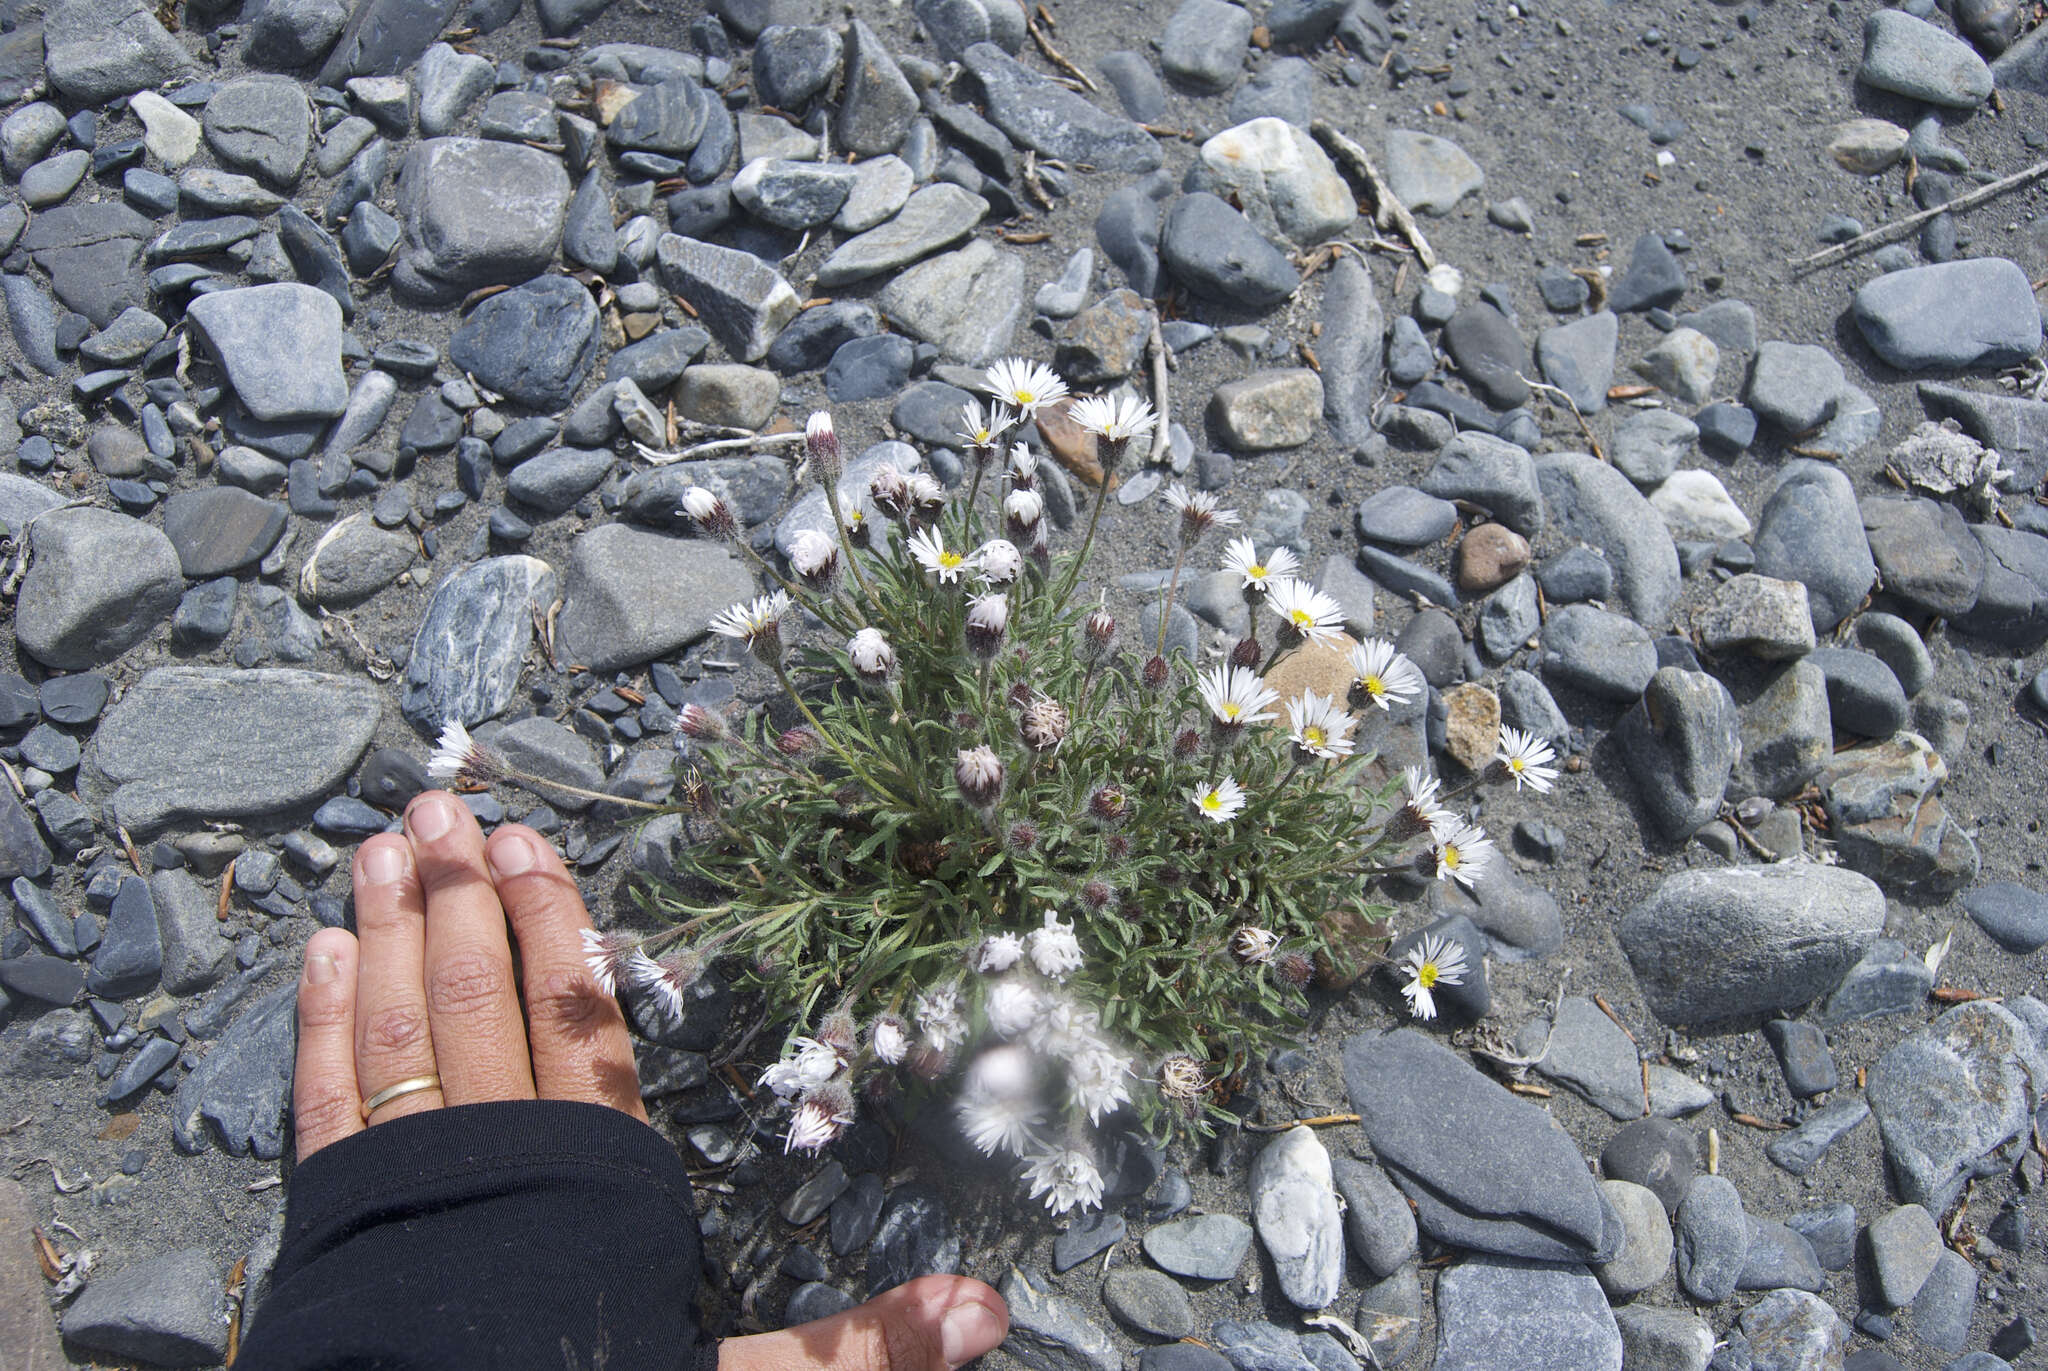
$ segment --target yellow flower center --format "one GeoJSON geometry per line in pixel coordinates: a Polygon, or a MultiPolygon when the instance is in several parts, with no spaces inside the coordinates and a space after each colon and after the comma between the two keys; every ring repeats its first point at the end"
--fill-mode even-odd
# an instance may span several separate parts
{"type": "Polygon", "coordinates": [[[1455,844],[1445,843],[1442,849],[1442,863],[1448,869],[1454,870],[1461,864],[1461,854],[1455,844]]]}
{"type": "Polygon", "coordinates": [[[1246,568],[1246,575],[1253,581],[1261,581],[1269,574],[1266,565],[1254,563],[1246,568]]]}
{"type": "Polygon", "coordinates": [[[1291,619],[1296,628],[1303,629],[1313,626],[1315,621],[1314,616],[1304,610],[1296,609],[1291,612],[1291,619]]]}
{"type": "Polygon", "coordinates": [[[1433,962],[1425,962],[1417,969],[1416,976],[1417,983],[1424,989],[1432,989],[1437,983],[1439,976],[1438,966],[1433,962]]]}
{"type": "Polygon", "coordinates": [[[964,564],[964,555],[948,550],[940,552],[939,561],[940,566],[945,569],[955,569],[964,564]]]}
{"type": "Polygon", "coordinates": [[[1368,675],[1360,678],[1360,684],[1367,694],[1376,698],[1382,695],[1387,691],[1383,679],[1375,675],[1368,675]]]}
{"type": "Polygon", "coordinates": [[[1320,727],[1312,725],[1304,729],[1304,740],[1312,746],[1321,746],[1327,741],[1327,736],[1324,730],[1320,727]]]}
{"type": "Polygon", "coordinates": [[[1222,807],[1222,800],[1219,792],[1213,790],[1202,795],[1201,806],[1206,811],[1217,811],[1222,807]]]}
{"type": "Polygon", "coordinates": [[[1507,765],[1509,770],[1517,774],[1521,774],[1524,769],[1524,760],[1518,757],[1508,759],[1507,765]]]}
{"type": "Polygon", "coordinates": [[[1226,701],[1221,706],[1221,713],[1225,722],[1235,721],[1241,713],[1241,708],[1236,702],[1226,701]]]}

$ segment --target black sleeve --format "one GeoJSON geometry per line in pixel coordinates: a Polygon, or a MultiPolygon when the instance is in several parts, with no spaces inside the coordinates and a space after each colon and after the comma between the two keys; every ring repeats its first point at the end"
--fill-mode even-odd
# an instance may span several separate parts
{"type": "Polygon", "coordinates": [[[610,1107],[557,1101],[516,1101],[443,1108],[383,1123],[316,1153],[292,1175],[285,1231],[267,1297],[256,1311],[236,1364],[238,1371],[470,1371],[716,1371],[716,1344],[701,1343],[696,1309],[700,1240],[687,1174],[672,1146],[650,1127],[610,1107]]]}

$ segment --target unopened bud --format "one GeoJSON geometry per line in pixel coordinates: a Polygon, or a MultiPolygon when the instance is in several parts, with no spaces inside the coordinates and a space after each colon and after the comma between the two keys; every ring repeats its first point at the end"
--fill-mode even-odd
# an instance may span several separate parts
{"type": "Polygon", "coordinates": [[[910,503],[906,480],[903,474],[893,463],[884,462],[875,471],[870,482],[870,496],[877,509],[890,519],[901,521],[910,503]]]}
{"type": "Polygon", "coordinates": [[[1305,953],[1298,951],[1289,951],[1281,954],[1274,961],[1275,974],[1284,983],[1298,988],[1307,986],[1314,977],[1315,967],[1313,959],[1305,953]]]}
{"type": "Polygon", "coordinates": [[[963,632],[969,652],[984,660],[991,658],[1000,650],[1008,623],[1009,607],[1007,598],[1000,592],[977,597],[971,601],[965,619],[963,632]]]}
{"type": "Polygon", "coordinates": [[[811,462],[819,471],[821,480],[836,480],[841,470],[841,450],[831,416],[827,411],[816,411],[809,417],[805,432],[807,453],[811,462]]]}
{"type": "Polygon", "coordinates": [[[1107,656],[1115,641],[1118,626],[1116,619],[1103,608],[1099,607],[1088,615],[1083,625],[1084,637],[1084,653],[1089,661],[1098,661],[1107,656]]]}
{"type": "Polygon", "coordinates": [[[1003,764],[991,748],[985,745],[970,749],[961,749],[956,756],[955,780],[963,797],[971,805],[985,809],[993,805],[1001,794],[1005,770],[1003,764]]]}
{"type": "Polygon", "coordinates": [[[1021,853],[1030,851],[1037,845],[1039,835],[1036,825],[1029,822],[1018,822],[1010,826],[1007,835],[1007,843],[1012,850],[1021,853]]]}
{"type": "Polygon", "coordinates": [[[1142,668],[1141,681],[1148,688],[1156,690],[1164,686],[1168,678],[1168,665],[1163,656],[1155,655],[1147,659],[1142,668]]]}
{"type": "Polygon", "coordinates": [[[1177,732],[1173,740],[1172,748],[1175,759],[1184,761],[1193,757],[1199,749],[1201,740],[1201,733],[1193,727],[1184,727],[1177,732]]]}
{"type": "Polygon", "coordinates": [[[1239,639],[1234,643],[1229,659],[1231,665],[1255,671],[1263,660],[1263,651],[1256,638],[1250,636],[1239,639]]]}
{"type": "Polygon", "coordinates": [[[705,535],[725,539],[737,537],[738,521],[730,505],[722,497],[699,485],[687,488],[682,498],[681,513],[695,523],[705,535]]]}
{"type": "Polygon", "coordinates": [[[1108,883],[1098,880],[1092,880],[1081,886],[1080,897],[1083,905],[1092,912],[1099,912],[1117,902],[1115,888],[1108,883]]]}
{"type": "Polygon", "coordinates": [[[819,747],[819,741],[816,734],[806,727],[798,726],[789,729],[778,735],[775,744],[777,751],[785,756],[798,759],[806,758],[816,753],[819,747]]]}
{"type": "Polygon", "coordinates": [[[1090,816],[1101,824],[1119,824],[1129,813],[1129,798],[1122,788],[1113,784],[1106,784],[1097,788],[1090,797],[1088,805],[1090,816]]]}
{"type": "Polygon", "coordinates": [[[724,716],[695,703],[685,705],[678,718],[678,730],[693,739],[712,742],[721,741],[729,734],[724,716]]]}

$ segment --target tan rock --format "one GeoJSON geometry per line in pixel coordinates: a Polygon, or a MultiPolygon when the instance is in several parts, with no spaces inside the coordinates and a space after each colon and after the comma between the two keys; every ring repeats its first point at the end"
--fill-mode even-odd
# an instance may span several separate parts
{"type": "Polygon", "coordinates": [[[1095,436],[1083,430],[1067,415],[1073,401],[1063,400],[1053,406],[1040,409],[1036,416],[1036,424],[1050,452],[1069,473],[1091,487],[1099,487],[1104,477],[1097,453],[1095,436]]]}
{"type": "Polygon", "coordinates": [[[1845,170],[1858,175],[1877,175],[1889,169],[1902,158],[1909,135],[1906,129],[1881,119],[1865,118],[1845,122],[1834,127],[1828,149],[1830,156],[1845,170]]]}
{"type": "MultiPolygon", "coordinates": [[[[1356,642],[1347,635],[1340,635],[1333,645],[1324,646],[1309,642],[1285,654],[1264,676],[1268,687],[1278,692],[1282,701],[1298,698],[1304,691],[1312,689],[1321,695],[1341,701],[1347,700],[1353,675],[1347,656],[1356,642]]],[[[1280,725],[1284,728],[1286,721],[1284,707],[1280,711],[1280,725]]]]}
{"type": "Polygon", "coordinates": [[[5,1365],[15,1371],[67,1371],[69,1363],[64,1354],[48,1299],[48,1288],[36,1261],[32,1228],[37,1219],[21,1186],[11,1180],[0,1179],[0,1348],[6,1348],[5,1365]]]}
{"type": "Polygon", "coordinates": [[[1499,698],[1491,688],[1469,682],[1447,690],[1442,694],[1448,711],[1446,731],[1446,752],[1467,770],[1475,773],[1485,767],[1498,748],[1501,714],[1499,698]]]}
{"type": "Polygon", "coordinates": [[[1460,543],[1457,554],[1457,583],[1461,592],[1472,595],[1486,594],[1504,585],[1528,567],[1531,557],[1530,545],[1526,539],[1502,524],[1486,523],[1473,528],[1460,543]]]}

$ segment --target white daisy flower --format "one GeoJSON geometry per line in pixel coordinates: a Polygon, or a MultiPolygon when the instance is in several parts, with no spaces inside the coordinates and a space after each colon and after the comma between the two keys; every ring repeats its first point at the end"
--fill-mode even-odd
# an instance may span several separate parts
{"type": "Polygon", "coordinates": [[[1023,1178],[1033,1199],[1044,1196],[1048,1209],[1057,1216],[1078,1207],[1095,1208],[1101,1205],[1103,1179],[1093,1156],[1083,1149],[1071,1145],[1051,1148],[1028,1155],[1023,1178]]]}
{"type": "Polygon", "coordinates": [[[958,986],[949,982],[929,991],[920,993],[917,998],[915,1017],[928,1045],[941,1052],[966,1040],[968,1031],[958,986]]]}
{"type": "Polygon", "coordinates": [[[854,670],[864,679],[871,682],[883,680],[893,671],[896,664],[896,655],[885,634],[877,628],[865,627],[854,634],[848,642],[847,651],[854,670]]]}
{"type": "Polygon", "coordinates": [[[852,1094],[842,1083],[812,1093],[801,1102],[792,1116],[785,1142],[785,1153],[796,1151],[816,1151],[836,1140],[853,1121],[852,1094]]]}
{"type": "Polygon", "coordinates": [[[1030,1031],[1040,1022],[1045,1010],[1044,999],[1036,989],[1022,980],[1001,980],[991,987],[986,998],[984,1009],[991,1031],[1004,1040],[1016,1038],[1030,1031]]]}
{"type": "Polygon", "coordinates": [[[1098,395],[1079,400],[1068,410],[1068,417],[1081,429],[1113,444],[1125,444],[1149,435],[1156,425],[1156,418],[1149,403],[1134,394],[1098,395]]]}
{"type": "Polygon", "coordinates": [[[780,621],[790,608],[791,600],[785,591],[777,590],[744,603],[733,605],[713,618],[709,626],[714,633],[745,642],[753,650],[771,649],[779,645],[780,621]]]}
{"type": "Polygon", "coordinates": [[[1128,1058],[1108,1047],[1104,1046],[1075,1055],[1068,1065],[1068,1085],[1073,1096],[1086,1112],[1092,1125],[1099,1124],[1104,1117],[1129,1101],[1130,1062],[1128,1058]]]}
{"type": "Polygon", "coordinates": [[[476,741],[459,719],[445,724],[427,766],[428,775],[435,779],[473,782],[487,784],[503,778],[509,769],[503,759],[491,749],[476,741]]]}
{"type": "Polygon", "coordinates": [[[1299,570],[1299,559],[1291,549],[1276,546],[1267,561],[1260,561],[1255,544],[1249,536],[1239,536],[1227,546],[1222,562],[1222,569],[1240,575],[1242,590],[1264,590],[1276,579],[1290,577],[1299,570]]]}
{"type": "Polygon", "coordinates": [[[1548,793],[1560,773],[1551,763],[1556,755],[1551,745],[1530,732],[1503,725],[1500,730],[1500,748],[1496,755],[1496,761],[1514,781],[1518,791],[1526,784],[1540,793],[1548,793]]]}
{"type": "Polygon", "coordinates": [[[1462,946],[1456,941],[1434,933],[1425,935],[1402,959],[1408,975],[1401,988],[1413,1015],[1428,1021],[1436,1017],[1436,1007],[1432,992],[1440,985],[1456,986],[1461,984],[1467,967],[1462,946]]]}
{"type": "Polygon", "coordinates": [[[1310,688],[1299,699],[1288,702],[1286,706],[1291,727],[1290,738],[1301,754],[1326,759],[1340,758],[1351,754],[1355,746],[1349,735],[1356,722],[1349,713],[1337,707],[1335,699],[1322,696],[1310,688]]]}
{"type": "Polygon", "coordinates": [[[1002,360],[989,369],[983,383],[983,389],[998,401],[1016,411],[1020,422],[1034,418],[1040,408],[1054,404],[1068,395],[1067,385],[1048,366],[1013,356],[1002,360]]]}
{"type": "Polygon", "coordinates": [[[1443,821],[1433,831],[1433,853],[1437,880],[1454,879],[1470,890],[1494,856],[1494,845],[1482,828],[1446,811],[1443,821]]]}
{"type": "MultiPolygon", "coordinates": [[[[1000,585],[1014,582],[1020,573],[1023,563],[1022,555],[1014,543],[1007,539],[998,538],[987,541],[978,548],[971,559],[980,569],[980,579],[987,583],[1000,585]]],[[[1016,492],[1022,494],[1032,494],[1028,492],[1016,492]]]]}
{"type": "Polygon", "coordinates": [[[1180,537],[1184,546],[1191,546],[1213,527],[1231,527],[1239,522],[1238,511],[1219,508],[1218,498],[1211,492],[1190,492],[1182,483],[1176,482],[1166,492],[1167,503],[1181,515],[1180,537]]]}
{"type": "Polygon", "coordinates": [[[1027,534],[1039,527],[1044,511],[1043,496],[1036,489],[1012,489],[1004,498],[1003,507],[1007,528],[1014,533],[1027,534]]]}
{"type": "Polygon", "coordinates": [[[1044,1110],[1038,1095],[1038,1073],[1029,1053],[1019,1046],[1001,1046],[981,1053],[968,1068],[955,1109],[965,1135],[986,1156],[1001,1150],[1021,1155],[1044,1118],[1044,1110]]]}
{"type": "Polygon", "coordinates": [[[1280,944],[1280,938],[1269,930],[1254,926],[1242,926],[1234,931],[1230,940],[1230,950],[1241,962],[1254,965],[1270,963],[1280,944]]]}
{"type": "Polygon", "coordinates": [[[1247,798],[1245,791],[1232,777],[1224,776],[1214,784],[1188,791],[1189,798],[1197,812],[1214,823],[1223,824],[1233,818],[1244,808],[1247,798]]]}
{"type": "Polygon", "coordinates": [[[1017,419],[999,403],[992,403],[986,410],[977,402],[970,400],[962,408],[962,425],[957,435],[962,444],[970,448],[991,449],[998,443],[1003,433],[1013,426],[1017,419]]]}
{"type": "Polygon", "coordinates": [[[791,1040],[782,1058],[765,1070],[758,1083],[772,1089],[780,1098],[787,1099],[821,1087],[838,1075],[846,1063],[839,1049],[816,1038],[799,1036],[791,1040]]]}
{"type": "Polygon", "coordinates": [[[914,558],[927,573],[936,577],[941,584],[959,582],[963,571],[969,567],[969,558],[945,547],[942,537],[936,528],[925,528],[911,535],[908,546],[914,558]]]}
{"type": "Polygon", "coordinates": [[[1306,581],[1290,577],[1278,580],[1271,587],[1266,601],[1268,608],[1282,621],[1283,633],[1293,635],[1297,639],[1322,644],[1334,643],[1342,634],[1343,611],[1338,602],[1306,581]]]}
{"type": "Polygon", "coordinates": [[[1395,703],[1406,703],[1417,696],[1426,685],[1419,669],[1389,641],[1379,638],[1370,638],[1352,647],[1348,660],[1354,675],[1353,692],[1386,711],[1395,703]]]}
{"type": "Polygon", "coordinates": [[[1041,995],[1038,1018],[1030,1025],[1029,1045],[1036,1051],[1065,1060],[1069,1060],[1100,1045],[1100,1015],[1063,993],[1041,995]]]}
{"type": "Polygon", "coordinates": [[[1049,909],[1044,912],[1042,927],[1031,932],[1026,940],[1031,960],[1040,973],[1057,982],[1062,982],[1084,964],[1084,957],[1071,923],[1059,923],[1054,911],[1049,909]]]}
{"type": "Polygon", "coordinates": [[[1024,937],[1011,931],[986,936],[970,956],[970,964],[976,972],[986,975],[995,975],[1009,970],[1025,955],[1024,937]]]}
{"type": "Polygon", "coordinates": [[[1278,716],[1265,708],[1279,699],[1278,692],[1270,689],[1253,669],[1221,663],[1200,674],[1197,679],[1198,691],[1216,723],[1229,729],[1272,720],[1278,716]]]}

